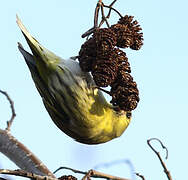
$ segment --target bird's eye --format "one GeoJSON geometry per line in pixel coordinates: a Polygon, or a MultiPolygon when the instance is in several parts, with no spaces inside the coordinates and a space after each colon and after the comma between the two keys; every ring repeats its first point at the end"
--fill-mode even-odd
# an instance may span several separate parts
{"type": "Polygon", "coordinates": [[[131,118],[132,113],[131,112],[127,112],[126,114],[127,118],[131,118]]]}

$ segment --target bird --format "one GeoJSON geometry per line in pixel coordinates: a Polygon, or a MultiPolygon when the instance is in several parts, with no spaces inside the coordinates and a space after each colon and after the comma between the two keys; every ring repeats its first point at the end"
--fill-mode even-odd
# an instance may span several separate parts
{"type": "Polygon", "coordinates": [[[18,42],[18,48],[23,56],[28,67],[35,85],[42,99],[44,105],[49,115],[58,128],[71,138],[80,143],[89,145],[105,143],[115,138],[120,137],[127,128],[131,120],[131,111],[117,111],[113,105],[108,102],[100,89],[96,87],[96,85],[90,73],[82,71],[78,62],[73,58],[63,59],[44,47],[30,34],[17,15],[16,20],[18,25],[26,40],[26,41],[30,48],[31,52],[25,50],[20,42],[18,42]]]}

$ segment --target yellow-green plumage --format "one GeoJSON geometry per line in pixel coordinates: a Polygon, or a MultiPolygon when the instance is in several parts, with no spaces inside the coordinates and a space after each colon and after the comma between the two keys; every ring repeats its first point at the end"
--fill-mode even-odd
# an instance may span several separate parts
{"type": "Polygon", "coordinates": [[[82,71],[81,70],[77,61],[71,59],[64,60],[52,53],[37,42],[29,33],[23,25],[19,18],[17,16],[17,22],[31,49],[32,54],[25,51],[19,42],[18,48],[24,57],[29,68],[33,79],[38,90],[42,98],[44,104],[49,114],[56,125],[65,133],[79,142],[87,144],[97,144],[109,141],[121,135],[130,123],[130,112],[120,111],[122,112],[116,112],[113,106],[106,101],[101,91],[95,88],[95,84],[90,74],[82,71]]]}

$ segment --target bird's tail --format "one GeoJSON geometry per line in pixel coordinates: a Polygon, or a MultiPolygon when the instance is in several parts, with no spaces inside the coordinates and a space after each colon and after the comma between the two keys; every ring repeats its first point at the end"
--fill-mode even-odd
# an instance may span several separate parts
{"type": "Polygon", "coordinates": [[[38,52],[39,55],[41,52],[40,53],[41,49],[40,51],[41,46],[37,40],[33,38],[26,28],[25,27],[19,18],[17,14],[16,17],[16,21],[25,38],[33,53],[36,54],[38,52]]]}
{"type": "Polygon", "coordinates": [[[60,59],[61,58],[57,56],[53,53],[44,47],[33,37],[31,35],[21,21],[17,15],[16,17],[16,21],[26,40],[34,56],[37,61],[43,61],[43,63],[48,64],[55,64],[59,63],[60,59]]]}
{"type": "MultiPolygon", "coordinates": [[[[46,84],[41,77],[37,68],[36,63],[34,59],[34,56],[26,51],[24,49],[22,45],[20,44],[22,43],[18,43],[18,48],[21,53],[22,54],[29,69],[31,73],[31,75],[36,87],[38,90],[41,96],[44,97],[47,93],[45,92],[49,89],[48,88],[46,84]]],[[[47,97],[46,98],[47,100],[47,97]]]]}
{"type": "MultiPolygon", "coordinates": [[[[46,75],[47,74],[51,73],[57,66],[62,59],[47,49],[42,46],[36,39],[31,36],[31,35],[27,30],[21,21],[18,16],[16,16],[17,20],[17,23],[23,34],[32,52],[33,56],[33,59],[27,57],[29,57],[28,53],[26,58],[30,60],[26,60],[27,64],[31,72],[32,63],[34,63],[37,70],[37,71],[42,79],[46,82],[47,82],[46,75]],[[31,62],[32,61],[34,62],[31,62]]],[[[19,47],[19,49],[23,55],[26,54],[20,44],[18,47],[19,47]]]]}

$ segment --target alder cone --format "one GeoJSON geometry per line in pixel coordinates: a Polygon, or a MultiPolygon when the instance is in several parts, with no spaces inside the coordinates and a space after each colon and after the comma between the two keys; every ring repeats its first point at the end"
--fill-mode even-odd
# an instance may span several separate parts
{"type": "Polygon", "coordinates": [[[65,175],[58,178],[60,180],[77,180],[77,178],[71,175],[65,175]]]}
{"type": "Polygon", "coordinates": [[[130,16],[126,15],[126,16],[120,18],[117,24],[111,26],[111,29],[116,33],[117,37],[117,47],[123,48],[127,48],[129,47],[134,50],[138,50],[142,47],[143,43],[143,34],[141,31],[142,29],[139,24],[138,21],[134,20],[133,22],[134,16],[130,16]]]}
{"type": "Polygon", "coordinates": [[[97,86],[103,87],[107,87],[107,86],[112,84],[116,78],[117,76],[118,65],[117,56],[115,52],[115,51],[112,50],[107,53],[100,56],[97,56],[96,60],[93,64],[92,68],[92,72],[93,78],[97,86]]]}
{"type": "Polygon", "coordinates": [[[119,107],[121,110],[130,111],[134,110],[136,108],[139,101],[139,93],[136,82],[133,81],[133,77],[128,73],[123,71],[121,71],[118,73],[118,77],[116,81],[112,84],[111,89],[112,98],[111,103],[115,106],[119,106],[119,107]]]}
{"type": "Polygon", "coordinates": [[[93,35],[93,37],[94,37],[96,41],[97,51],[97,56],[102,56],[109,52],[113,50],[117,42],[117,38],[115,33],[109,28],[99,28],[101,29],[96,29],[96,30],[93,35]]]}
{"type": "Polygon", "coordinates": [[[97,50],[96,42],[95,38],[91,38],[85,42],[81,47],[81,48],[79,52],[78,61],[79,59],[79,64],[81,68],[84,72],[90,72],[92,69],[92,65],[95,60],[96,60],[97,50]]]}

